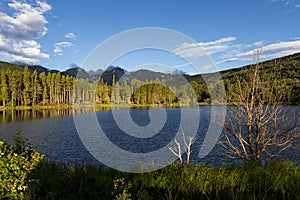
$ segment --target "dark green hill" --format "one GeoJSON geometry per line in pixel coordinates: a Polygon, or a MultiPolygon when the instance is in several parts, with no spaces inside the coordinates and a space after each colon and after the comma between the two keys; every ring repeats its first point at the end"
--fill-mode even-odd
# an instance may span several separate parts
{"type": "MultiPolygon", "coordinates": [[[[300,53],[296,53],[296,54],[291,55],[266,61],[259,63],[261,64],[260,73],[267,75],[268,74],[272,74],[272,72],[276,71],[277,75],[281,75],[277,78],[284,79],[291,79],[295,81],[300,80],[300,53]]],[[[248,73],[247,69],[254,65],[248,65],[239,68],[227,69],[229,70],[220,71],[220,73],[223,78],[223,80],[227,79],[231,82],[235,82],[236,81],[244,78],[246,73],[248,73]]],[[[198,83],[204,83],[202,76],[204,76],[199,74],[200,75],[189,76],[186,78],[190,81],[194,80],[198,83]]],[[[209,77],[213,77],[213,74],[205,74],[205,76],[209,77]]]]}
{"type": "Polygon", "coordinates": [[[1,70],[5,70],[9,69],[13,71],[14,70],[21,70],[24,68],[20,66],[19,65],[6,62],[0,61],[0,72],[1,70]]]}
{"type": "MultiPolygon", "coordinates": [[[[261,67],[260,72],[263,74],[270,74],[275,71],[279,76],[282,79],[300,79],[300,53],[296,53],[296,54],[291,55],[275,59],[262,62],[261,63],[261,67]]],[[[234,82],[235,82],[237,78],[242,78],[246,72],[246,68],[247,70],[252,65],[248,65],[243,67],[239,68],[222,71],[221,72],[222,75],[224,79],[228,79],[234,82]]]]}
{"type": "MultiPolygon", "coordinates": [[[[284,87],[287,93],[284,101],[288,104],[293,105],[300,105],[300,53],[295,53],[297,54],[290,55],[283,57],[270,60],[259,63],[260,66],[259,71],[263,80],[274,79],[274,78],[278,81],[278,85],[281,85],[281,87],[284,87]]],[[[239,80],[243,80],[248,81],[247,78],[249,73],[254,73],[250,69],[252,65],[248,65],[243,67],[226,70],[220,72],[223,80],[227,83],[235,84],[239,80]]],[[[187,77],[188,82],[194,81],[200,84],[205,84],[202,76],[206,76],[206,80],[210,79],[215,74],[206,74],[202,75],[198,74],[200,75],[188,76],[187,77]]]]}

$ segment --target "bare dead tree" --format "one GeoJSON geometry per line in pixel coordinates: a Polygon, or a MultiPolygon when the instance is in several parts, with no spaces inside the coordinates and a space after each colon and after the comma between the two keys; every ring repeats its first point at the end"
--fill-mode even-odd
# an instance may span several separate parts
{"type": "MultiPolygon", "coordinates": [[[[189,164],[190,162],[190,155],[192,151],[191,150],[191,146],[193,143],[195,138],[191,137],[186,138],[186,137],[182,129],[181,128],[181,132],[183,139],[184,146],[184,150],[186,153],[186,164],[189,164]],[[186,139],[188,139],[188,143],[187,141],[186,139]]],[[[181,145],[175,138],[174,141],[177,147],[175,147],[169,148],[172,153],[177,157],[178,157],[181,163],[183,163],[183,160],[181,152],[181,145]]]]}
{"type": "Polygon", "coordinates": [[[219,142],[225,150],[227,157],[242,159],[245,162],[255,162],[262,165],[264,160],[267,162],[272,158],[292,146],[294,140],[300,137],[299,124],[299,118],[290,110],[286,109],[282,106],[286,90],[276,79],[277,74],[276,70],[271,74],[263,75],[260,70],[261,66],[260,59],[261,51],[256,54],[256,64],[245,71],[245,79],[237,81],[235,85],[228,89],[227,99],[232,102],[233,106],[228,106],[228,112],[223,131],[224,139],[219,142]]]}
{"type": "Polygon", "coordinates": [[[175,155],[175,156],[179,158],[181,164],[182,162],[183,164],[183,161],[181,153],[181,145],[175,138],[174,141],[177,146],[178,147],[173,147],[168,149],[175,155]]]}
{"type": "Polygon", "coordinates": [[[186,164],[189,164],[190,162],[191,147],[192,143],[193,145],[194,139],[193,137],[188,137],[188,142],[187,144],[186,138],[183,132],[182,131],[184,143],[185,149],[187,155],[186,164]]]}

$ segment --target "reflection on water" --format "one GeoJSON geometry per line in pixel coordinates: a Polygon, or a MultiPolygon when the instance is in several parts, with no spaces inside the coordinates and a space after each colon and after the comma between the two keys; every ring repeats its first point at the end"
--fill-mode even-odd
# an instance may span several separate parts
{"type": "Polygon", "coordinates": [[[96,107],[80,107],[76,108],[58,109],[41,109],[35,110],[37,109],[21,110],[0,110],[0,123],[6,123],[18,121],[26,121],[38,119],[43,118],[58,117],[65,116],[69,116],[75,114],[82,114],[92,112],[97,112],[106,111],[111,109],[110,107],[98,106],[96,107]]]}
{"type": "Polygon", "coordinates": [[[44,109],[42,110],[10,110],[0,111],[0,115],[1,123],[6,123],[18,121],[24,121],[33,120],[41,118],[55,117],[72,115],[72,110],[70,109],[61,109],[57,110],[53,109],[44,109]]]}

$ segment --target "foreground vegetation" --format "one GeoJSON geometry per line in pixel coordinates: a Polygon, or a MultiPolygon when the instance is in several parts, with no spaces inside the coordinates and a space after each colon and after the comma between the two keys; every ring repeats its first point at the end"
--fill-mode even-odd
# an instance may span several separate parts
{"type": "Polygon", "coordinates": [[[253,199],[300,199],[299,187],[300,183],[300,166],[285,162],[277,162],[264,167],[250,164],[239,167],[216,167],[201,165],[193,166],[174,164],[159,171],[143,174],[123,174],[119,172],[90,166],[78,167],[64,166],[53,163],[43,163],[36,171],[32,177],[39,180],[39,186],[34,193],[38,197],[44,197],[56,199],[151,199],[253,199]]]}
{"type": "Polygon", "coordinates": [[[52,162],[42,161],[42,156],[24,143],[20,136],[16,136],[16,146],[11,146],[1,142],[0,147],[0,199],[148,199],[241,199],[300,199],[299,184],[300,186],[300,165],[293,164],[288,162],[275,162],[265,166],[261,166],[256,164],[249,164],[241,166],[230,166],[220,167],[204,165],[199,165],[193,166],[176,163],[158,171],[141,174],[128,174],[109,169],[89,165],[85,164],[81,166],[71,166],[59,164],[52,162]]]}

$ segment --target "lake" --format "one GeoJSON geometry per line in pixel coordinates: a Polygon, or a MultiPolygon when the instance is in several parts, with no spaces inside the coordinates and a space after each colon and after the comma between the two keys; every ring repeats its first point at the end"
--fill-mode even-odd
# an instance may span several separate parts
{"type": "MultiPolygon", "coordinates": [[[[90,110],[82,109],[73,110],[71,109],[63,110],[35,110],[13,111],[0,111],[0,139],[12,144],[12,136],[19,131],[29,139],[30,144],[34,146],[39,152],[45,155],[45,159],[70,164],[81,165],[85,159],[88,164],[92,164],[101,165],[101,163],[91,155],[82,142],[75,125],[74,116],[78,116],[87,120],[91,114],[90,110]]],[[[92,112],[96,117],[103,131],[111,142],[120,148],[126,151],[136,153],[145,153],[154,151],[163,147],[172,141],[176,133],[180,130],[181,116],[185,116],[185,123],[189,123],[193,120],[193,116],[188,113],[184,115],[185,108],[147,109],[126,109],[112,110],[102,108],[96,112],[92,112]],[[125,133],[138,131],[140,126],[158,130],[153,130],[156,134],[149,137],[137,137],[125,133]],[[123,116],[127,113],[131,117],[131,122],[127,121],[122,125],[122,118],[119,122],[114,118],[117,116],[123,116]],[[135,123],[129,130],[125,123],[135,123]],[[159,117],[165,117],[164,121],[159,117]],[[155,116],[159,119],[150,118],[155,116]]],[[[209,126],[212,106],[203,106],[196,109],[199,115],[198,125],[192,129],[196,131],[196,140],[192,147],[192,152],[191,159],[193,163],[199,163],[203,162],[215,165],[222,165],[236,162],[223,155],[222,149],[217,144],[208,155],[201,159],[198,156],[199,150],[204,139],[209,126]]],[[[288,150],[281,155],[280,159],[290,160],[300,164],[300,143],[298,139],[294,145],[299,148],[288,150]]],[[[299,107],[294,107],[299,115],[299,107]]]]}

